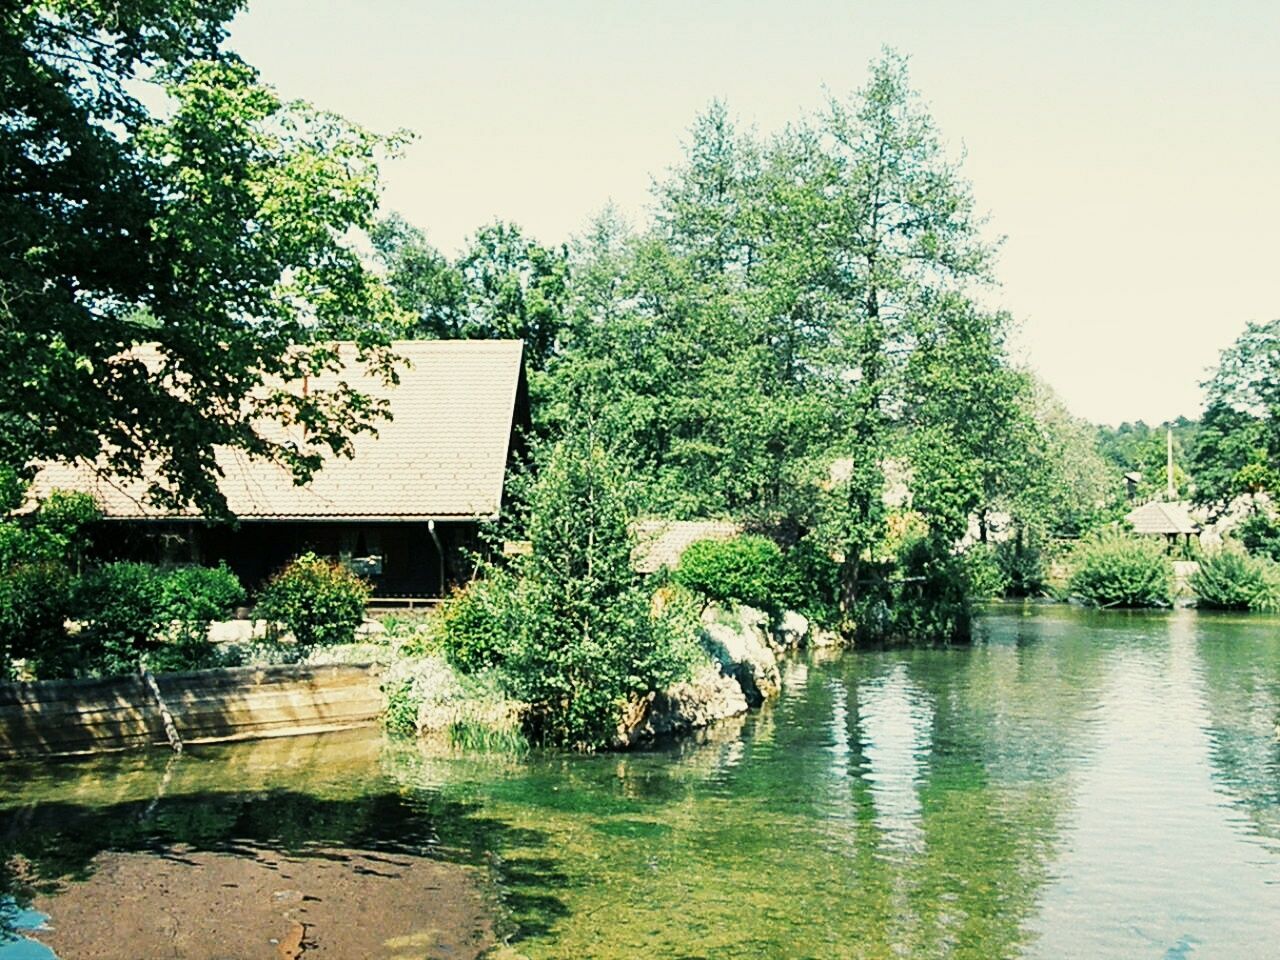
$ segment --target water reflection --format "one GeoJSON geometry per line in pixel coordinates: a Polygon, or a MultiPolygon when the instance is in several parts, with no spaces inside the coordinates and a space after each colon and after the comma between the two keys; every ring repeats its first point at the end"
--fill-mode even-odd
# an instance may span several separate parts
{"type": "MultiPolygon", "coordinates": [[[[865,681],[857,687],[859,725],[864,757],[863,777],[868,782],[883,844],[907,854],[918,853],[923,846],[922,808],[918,790],[925,773],[925,761],[931,746],[932,708],[912,684],[905,664],[898,663],[884,676],[865,681]]],[[[848,721],[842,710],[834,720],[842,727],[848,721]]]]}
{"type": "MultiPolygon", "coordinates": [[[[43,876],[74,876],[104,846],[130,849],[176,836],[223,847],[262,837],[303,848],[322,837],[356,844],[412,843],[436,856],[483,865],[495,882],[516,948],[529,958],[744,957],[937,958],[1263,956],[1280,921],[1280,741],[1280,622],[1196,616],[1097,614],[1052,607],[1032,614],[1006,608],[987,617],[973,649],[866,652],[786,663],[783,699],[757,713],[691,738],[626,755],[439,756],[410,745],[355,738],[310,756],[270,745],[240,746],[165,770],[157,758],[104,761],[75,768],[32,768],[11,780],[0,806],[0,864],[19,854],[43,876]]],[[[10,875],[0,893],[22,886],[10,875]]]]}
{"type": "MultiPolygon", "coordinates": [[[[1065,942],[1081,956],[1117,955],[1117,943],[1129,943],[1132,955],[1179,956],[1194,948],[1218,957],[1261,957],[1272,948],[1279,918],[1274,884],[1280,880],[1280,865],[1250,842],[1215,781],[1206,702],[1211,702],[1198,642],[1201,621],[1189,610],[1145,620],[1130,644],[1109,650],[1108,682],[1101,703],[1098,753],[1080,772],[1066,849],[1057,867],[1061,877],[1047,890],[1037,926],[1042,938],[1034,956],[1058,957],[1065,942]]],[[[1215,631],[1218,644],[1239,644],[1242,638],[1215,631]]],[[[1233,659],[1251,659],[1249,650],[1235,646],[1233,659]]]]}

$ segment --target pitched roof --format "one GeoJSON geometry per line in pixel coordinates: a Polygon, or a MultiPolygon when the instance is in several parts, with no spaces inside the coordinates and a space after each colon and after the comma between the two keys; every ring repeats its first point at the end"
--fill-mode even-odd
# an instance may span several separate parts
{"type": "MultiPolygon", "coordinates": [[[[231,511],[239,518],[354,520],[494,518],[500,510],[508,453],[521,382],[523,344],[519,341],[398,341],[392,351],[408,361],[397,386],[386,386],[377,378],[347,375],[356,389],[389,402],[392,420],[377,423],[377,435],[362,434],[352,438],[354,453],[350,459],[329,456],[309,484],[298,487],[284,467],[221,448],[217,460],[225,476],[219,484],[231,511]]],[[[95,495],[109,518],[152,518],[196,515],[195,511],[165,512],[145,502],[145,482],[109,482],[98,477],[86,466],[51,464],[42,469],[31,491],[38,498],[54,488],[85,490],[95,495]]]]}
{"type": "Polygon", "coordinates": [[[736,536],[743,531],[735,521],[717,520],[679,521],[657,519],[637,520],[632,529],[637,541],[632,562],[638,572],[651,574],[664,567],[675,568],[684,550],[698,540],[726,540],[736,536]]]}
{"type": "Polygon", "coordinates": [[[1125,517],[1137,534],[1151,535],[1194,534],[1198,532],[1198,528],[1189,515],[1185,505],[1175,502],[1152,501],[1137,507],[1125,517]]]}

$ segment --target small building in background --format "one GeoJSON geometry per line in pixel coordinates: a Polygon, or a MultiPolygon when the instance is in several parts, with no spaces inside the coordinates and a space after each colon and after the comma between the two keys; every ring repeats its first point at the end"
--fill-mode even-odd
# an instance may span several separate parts
{"type": "Polygon", "coordinates": [[[1162,536],[1167,538],[1171,547],[1175,545],[1181,536],[1188,545],[1192,536],[1197,536],[1200,528],[1190,516],[1189,505],[1183,502],[1171,501],[1150,501],[1129,512],[1125,519],[1131,526],[1135,534],[1146,536],[1162,536]]]}
{"type": "Polygon", "coordinates": [[[352,458],[328,457],[309,483],[298,486],[286,468],[230,450],[219,451],[220,488],[237,523],[208,523],[193,509],[166,512],[145,501],[146,481],[119,483],[100,478],[88,466],[48,465],[39,474],[31,492],[39,498],[57,487],[93,493],[106,515],[94,534],[96,549],[105,557],[228,565],[251,591],[295,557],[309,551],[344,562],[371,582],[375,600],[411,602],[437,599],[473,573],[468,550],[479,547],[479,525],[500,516],[508,470],[529,424],[529,402],[521,341],[401,341],[392,350],[408,362],[395,387],[355,370],[345,374],[358,390],[388,402],[392,420],[377,423],[377,433],[354,436],[352,458]]]}
{"type": "Polygon", "coordinates": [[[1131,503],[1137,499],[1139,489],[1142,482],[1142,474],[1135,471],[1133,472],[1128,472],[1123,475],[1124,480],[1127,500],[1131,503]]]}
{"type": "Polygon", "coordinates": [[[636,543],[633,555],[633,564],[637,572],[649,574],[664,568],[675,569],[684,551],[695,542],[703,540],[723,541],[732,539],[743,532],[740,524],[730,520],[703,520],[687,521],[656,519],[645,519],[634,522],[632,530],[636,543]]]}

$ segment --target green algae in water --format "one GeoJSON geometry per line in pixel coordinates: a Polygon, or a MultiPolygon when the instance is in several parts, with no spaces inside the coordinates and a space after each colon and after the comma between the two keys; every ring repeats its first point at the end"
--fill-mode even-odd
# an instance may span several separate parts
{"type": "Polygon", "coordinates": [[[886,651],[787,662],[781,701],[692,738],[628,754],[489,753],[443,756],[367,734],[219,748],[167,765],[155,755],[4,769],[0,864],[20,855],[44,878],[91,870],[93,852],[177,839],[219,849],[249,840],[284,844],[407,845],[435,856],[482,867],[492,878],[516,951],[530,958],[736,957],[1099,958],[1266,955],[1280,921],[1280,629],[1280,620],[1175,613],[1151,615],[995,608],[973,649],[886,651]]]}

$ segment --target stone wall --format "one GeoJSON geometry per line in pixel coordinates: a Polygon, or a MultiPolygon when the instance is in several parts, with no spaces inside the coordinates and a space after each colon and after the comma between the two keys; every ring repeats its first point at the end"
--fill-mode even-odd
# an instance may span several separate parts
{"type": "MultiPolygon", "coordinates": [[[[156,683],[184,743],[216,742],[334,731],[377,722],[384,708],[379,669],[364,665],[278,665],[156,675],[156,683]]],[[[106,679],[49,681],[0,684],[0,759],[33,756],[71,755],[155,745],[168,746],[159,704],[139,675],[106,679]]]]}

